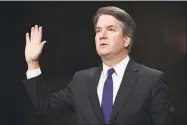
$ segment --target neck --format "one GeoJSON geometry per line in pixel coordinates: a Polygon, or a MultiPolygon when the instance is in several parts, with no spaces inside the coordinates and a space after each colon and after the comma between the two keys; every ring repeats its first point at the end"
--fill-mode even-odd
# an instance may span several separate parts
{"type": "Polygon", "coordinates": [[[101,57],[103,63],[109,67],[113,67],[117,64],[121,62],[121,61],[127,57],[127,53],[122,54],[117,56],[115,55],[110,55],[101,57]]]}

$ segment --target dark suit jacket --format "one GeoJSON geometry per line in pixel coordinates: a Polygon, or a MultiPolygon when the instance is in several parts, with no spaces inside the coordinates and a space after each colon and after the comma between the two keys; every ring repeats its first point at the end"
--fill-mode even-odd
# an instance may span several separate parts
{"type": "MultiPolygon", "coordinates": [[[[171,107],[168,92],[168,88],[166,83],[163,77],[163,73],[159,71],[152,69],[137,63],[131,59],[130,60],[125,71],[122,82],[117,94],[115,101],[113,105],[113,110],[111,115],[110,124],[142,124],[146,125],[155,124],[171,124],[172,121],[171,116],[171,107]]],[[[105,124],[103,115],[102,110],[100,106],[97,94],[97,87],[102,69],[102,67],[95,67],[89,69],[83,70],[75,73],[72,80],[66,88],[58,92],[51,94],[49,90],[45,84],[45,81],[42,75],[23,81],[24,84],[29,94],[34,105],[37,110],[37,114],[41,114],[51,116],[55,116],[72,112],[76,112],[77,124],[105,124]]]]}

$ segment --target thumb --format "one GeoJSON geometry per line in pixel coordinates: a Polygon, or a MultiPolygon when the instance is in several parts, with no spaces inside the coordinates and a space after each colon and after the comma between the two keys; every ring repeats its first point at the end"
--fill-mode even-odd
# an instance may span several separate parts
{"type": "Polygon", "coordinates": [[[44,42],[40,42],[42,43],[40,45],[42,49],[47,41],[42,41],[44,42]]]}

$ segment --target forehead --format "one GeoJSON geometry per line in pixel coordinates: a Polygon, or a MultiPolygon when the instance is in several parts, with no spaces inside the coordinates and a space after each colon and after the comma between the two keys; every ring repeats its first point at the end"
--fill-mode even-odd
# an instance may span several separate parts
{"type": "Polygon", "coordinates": [[[122,22],[121,22],[114,17],[115,16],[109,15],[101,15],[98,19],[96,26],[97,27],[103,27],[112,26],[119,27],[123,26],[122,22]]]}

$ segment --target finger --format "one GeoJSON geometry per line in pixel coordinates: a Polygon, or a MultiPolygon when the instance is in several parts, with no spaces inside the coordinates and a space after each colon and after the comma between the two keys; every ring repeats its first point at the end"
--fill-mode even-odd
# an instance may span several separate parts
{"type": "Polygon", "coordinates": [[[38,31],[38,25],[35,25],[35,30],[38,31]]]}
{"type": "Polygon", "coordinates": [[[26,44],[28,44],[30,42],[29,33],[26,33],[26,44]]]}
{"type": "Polygon", "coordinates": [[[42,37],[42,28],[41,25],[38,29],[37,38],[38,43],[41,43],[42,37]]]}
{"type": "Polygon", "coordinates": [[[33,42],[34,36],[34,27],[32,27],[31,30],[31,34],[30,38],[31,42],[33,42]]]}
{"type": "Polygon", "coordinates": [[[42,50],[47,41],[42,41],[44,42],[41,42],[40,47],[41,45],[41,48],[42,50]]]}
{"type": "Polygon", "coordinates": [[[35,25],[34,30],[34,40],[32,41],[37,42],[38,42],[37,39],[38,27],[38,25],[35,25]]]}

